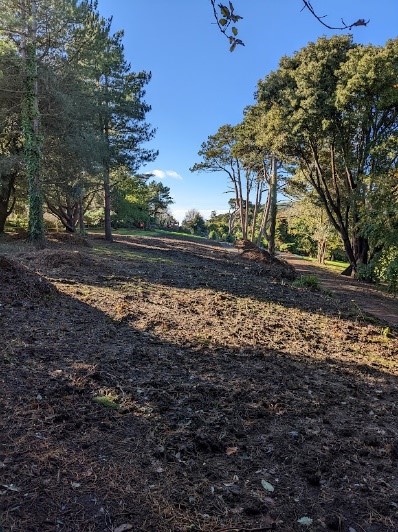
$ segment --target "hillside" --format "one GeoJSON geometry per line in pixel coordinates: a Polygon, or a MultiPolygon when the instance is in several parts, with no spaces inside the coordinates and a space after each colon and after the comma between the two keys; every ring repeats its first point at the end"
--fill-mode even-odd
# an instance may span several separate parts
{"type": "Polygon", "coordinates": [[[0,521],[4,532],[88,531],[252,531],[257,530],[302,531],[391,532],[398,529],[398,451],[397,330],[371,320],[339,295],[293,287],[290,282],[214,242],[171,236],[117,236],[114,245],[97,238],[86,240],[53,237],[45,250],[37,251],[17,239],[0,240],[0,329],[2,349],[0,360],[0,472],[0,521]]]}

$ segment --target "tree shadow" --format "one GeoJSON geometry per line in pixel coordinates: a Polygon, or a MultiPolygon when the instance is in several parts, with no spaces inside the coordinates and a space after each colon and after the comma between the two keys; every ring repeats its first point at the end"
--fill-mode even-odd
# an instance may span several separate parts
{"type": "Polygon", "coordinates": [[[5,530],[70,530],[105,531],[130,523],[133,530],[240,530],[276,526],[278,530],[299,530],[298,518],[309,515],[317,528],[336,525],[342,530],[357,526],[367,531],[396,531],[398,523],[395,501],[397,491],[396,462],[398,455],[397,432],[397,381],[392,360],[391,371],[369,360],[358,363],[332,352],[321,356],[300,348],[308,341],[303,337],[296,350],[270,349],[265,342],[257,347],[228,347],[222,342],[206,346],[194,341],[188,346],[150,331],[142,331],[124,320],[115,320],[99,310],[66,294],[52,294],[41,299],[31,298],[1,306],[0,320],[3,348],[1,360],[1,417],[2,524],[5,530]]]}
{"type": "Polygon", "coordinates": [[[335,315],[342,319],[355,320],[379,323],[376,319],[366,317],[362,311],[348,299],[326,291],[313,291],[292,286],[290,282],[283,279],[276,279],[264,272],[258,263],[243,259],[238,253],[228,250],[218,243],[200,242],[173,238],[135,237],[133,238],[117,236],[113,244],[107,244],[101,239],[93,239],[93,250],[68,251],[69,255],[76,253],[75,260],[64,258],[53,269],[51,261],[51,253],[55,254],[61,251],[46,251],[23,258],[29,267],[48,276],[54,281],[69,284],[81,284],[114,288],[125,284],[141,282],[179,289],[199,290],[206,289],[236,297],[250,298],[260,302],[276,303],[287,308],[293,308],[320,315],[335,315]],[[91,263],[78,263],[81,256],[90,258],[91,263]],[[50,260],[40,262],[42,256],[50,260]]]}

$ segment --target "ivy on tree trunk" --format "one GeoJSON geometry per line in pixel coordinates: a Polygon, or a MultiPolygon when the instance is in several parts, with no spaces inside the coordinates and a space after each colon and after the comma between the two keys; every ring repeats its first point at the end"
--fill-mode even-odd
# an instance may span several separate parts
{"type": "Polygon", "coordinates": [[[25,163],[29,189],[29,221],[28,228],[30,240],[39,245],[43,244],[45,236],[44,227],[43,204],[43,198],[40,174],[41,168],[41,150],[42,140],[40,134],[40,117],[38,105],[38,77],[36,53],[36,47],[34,42],[29,42],[26,44],[25,65],[26,71],[25,88],[25,92],[23,104],[22,126],[24,141],[25,163]]]}

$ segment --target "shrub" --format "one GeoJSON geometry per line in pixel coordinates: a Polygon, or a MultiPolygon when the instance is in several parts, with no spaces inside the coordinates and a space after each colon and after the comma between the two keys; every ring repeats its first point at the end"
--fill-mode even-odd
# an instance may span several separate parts
{"type": "Polygon", "coordinates": [[[312,290],[320,290],[320,283],[318,277],[315,275],[302,275],[292,283],[293,286],[301,288],[308,288],[312,290]]]}
{"type": "Polygon", "coordinates": [[[358,264],[357,269],[357,271],[356,275],[358,280],[368,282],[373,282],[376,280],[375,273],[375,267],[373,263],[368,263],[370,264],[358,264]]]}
{"type": "Polygon", "coordinates": [[[395,293],[398,291],[398,257],[397,257],[392,261],[390,262],[386,268],[385,275],[385,279],[387,283],[388,289],[390,292],[395,293]]]}
{"type": "Polygon", "coordinates": [[[284,252],[295,252],[295,247],[296,249],[295,243],[294,243],[288,242],[290,243],[281,243],[279,246],[279,251],[284,252]]]}
{"type": "Polygon", "coordinates": [[[218,235],[217,231],[214,230],[214,229],[209,231],[208,238],[212,240],[217,240],[219,239],[219,235],[218,235]]]}

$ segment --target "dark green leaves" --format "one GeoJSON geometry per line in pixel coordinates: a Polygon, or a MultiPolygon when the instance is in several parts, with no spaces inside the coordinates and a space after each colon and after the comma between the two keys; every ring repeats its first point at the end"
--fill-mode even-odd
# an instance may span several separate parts
{"type": "Polygon", "coordinates": [[[245,46],[241,39],[237,39],[238,31],[237,27],[231,24],[236,24],[242,17],[236,14],[232,2],[227,6],[221,3],[216,6],[215,4],[215,0],[211,0],[212,5],[215,19],[220,30],[227,38],[230,44],[230,52],[234,51],[237,45],[245,46]]]}

